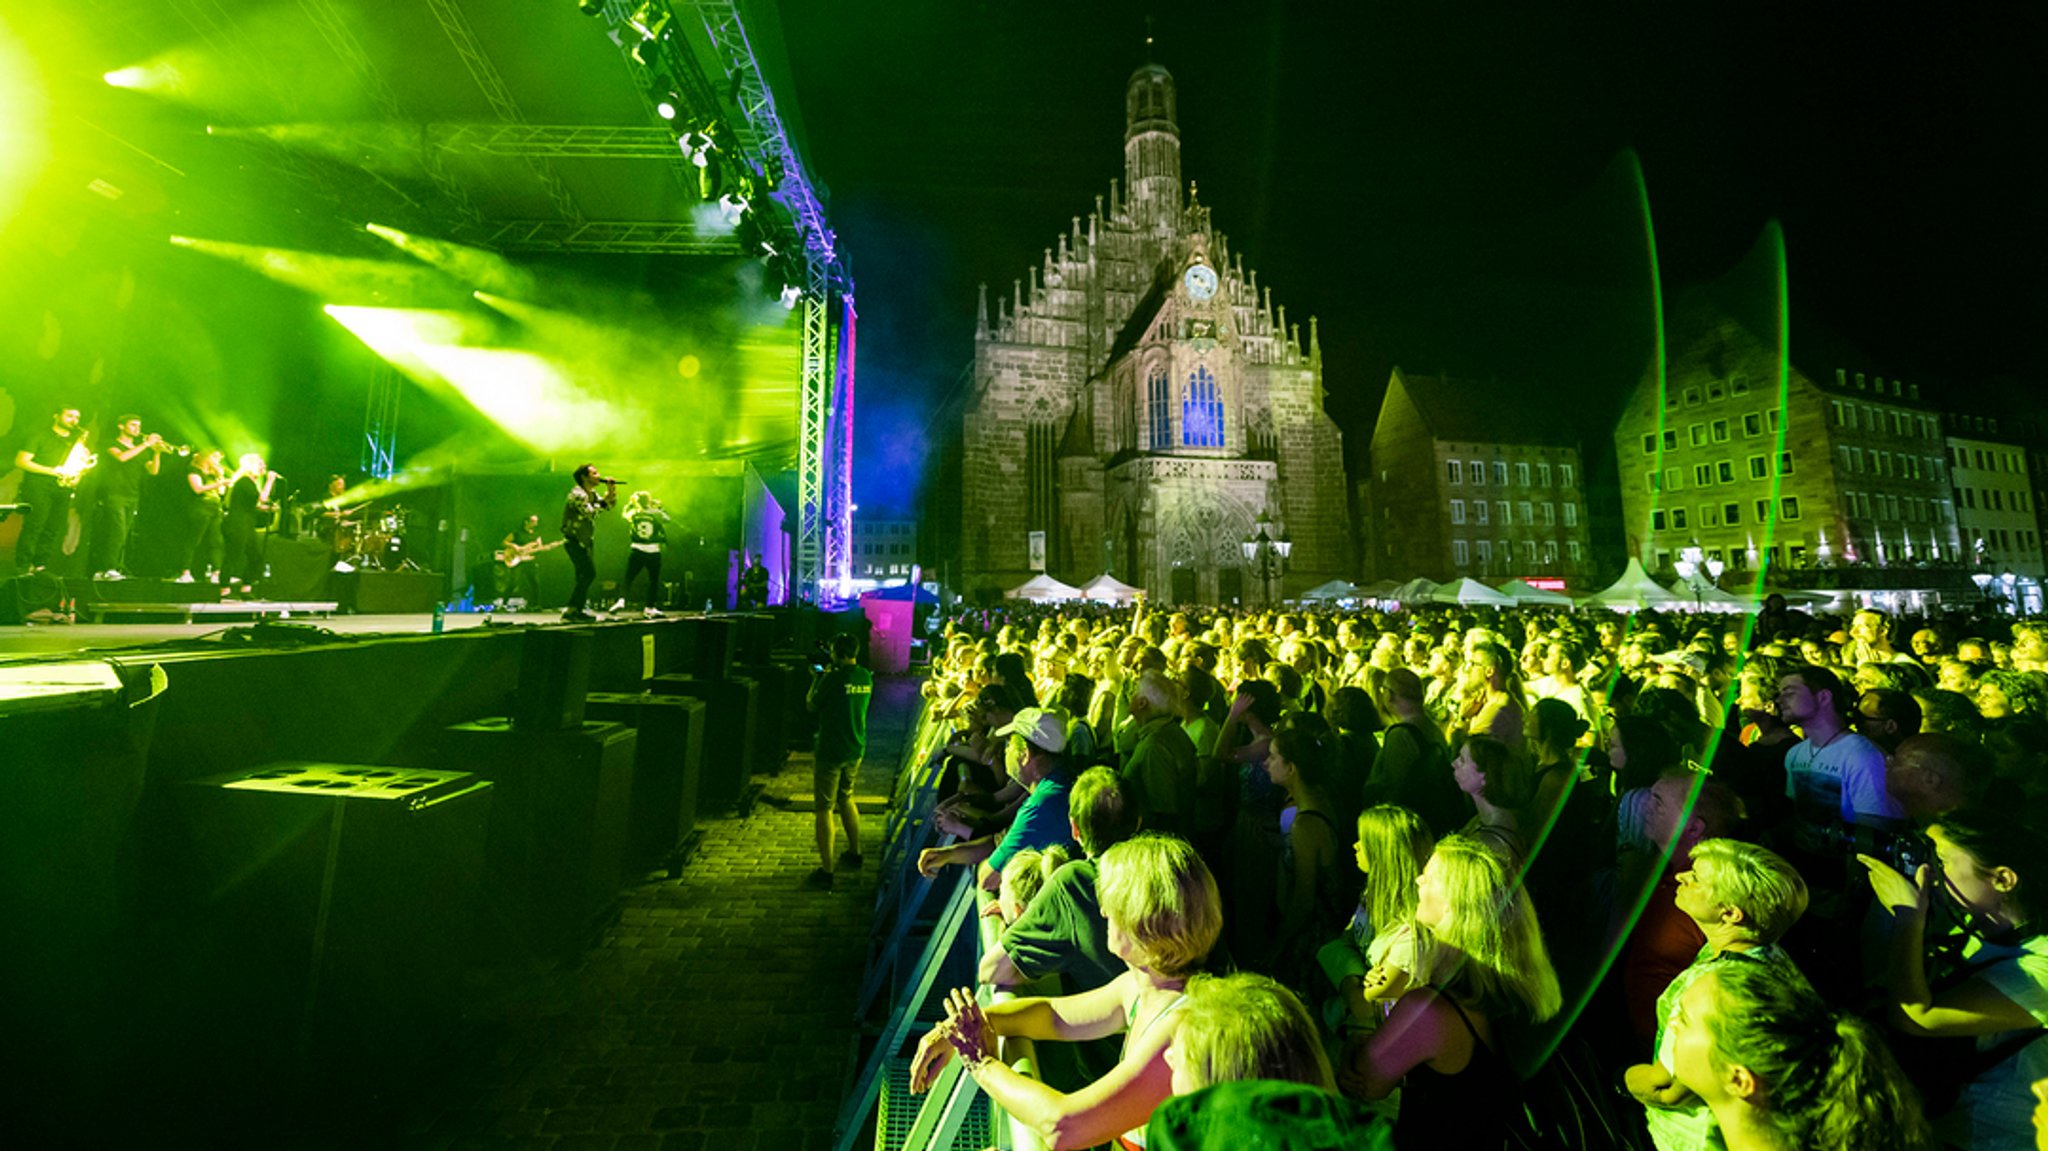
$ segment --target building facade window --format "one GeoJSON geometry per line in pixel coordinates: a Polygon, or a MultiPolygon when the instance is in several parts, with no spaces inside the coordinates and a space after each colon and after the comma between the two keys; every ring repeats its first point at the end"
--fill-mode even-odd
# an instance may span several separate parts
{"type": "Polygon", "coordinates": [[[1477,461],[1472,461],[1467,464],[1469,482],[1476,485],[1485,483],[1485,465],[1477,461]]]}
{"type": "Polygon", "coordinates": [[[1497,461],[1492,464],[1493,481],[1496,486],[1506,486],[1508,482],[1507,466],[1505,462],[1497,461]]]}
{"type": "Polygon", "coordinates": [[[1526,487],[1531,486],[1531,469],[1528,462],[1517,462],[1515,466],[1516,482],[1519,486],[1526,487]]]}
{"type": "Polygon", "coordinates": [[[1573,464],[1561,464],[1560,469],[1560,478],[1561,486],[1568,489],[1575,486],[1575,469],[1573,464]]]}
{"type": "Polygon", "coordinates": [[[1450,523],[1461,525],[1466,522],[1465,500],[1453,498],[1450,502],[1450,523]]]}
{"type": "Polygon", "coordinates": [[[1183,447],[1220,448],[1224,446],[1225,435],[1223,402],[1213,375],[1206,366],[1199,366],[1189,376],[1182,410],[1183,422],[1182,443],[1183,447]]]}
{"type": "Polygon", "coordinates": [[[1519,501],[1519,522],[1524,526],[1533,526],[1534,522],[1533,506],[1531,501],[1519,501]]]}
{"type": "Polygon", "coordinates": [[[1172,442],[1170,396],[1170,387],[1167,373],[1164,365],[1154,365],[1149,373],[1147,390],[1149,445],[1151,450],[1162,451],[1170,449],[1172,442]]]}
{"type": "Polygon", "coordinates": [[[1448,482],[1453,485],[1462,484],[1463,473],[1461,463],[1456,460],[1450,460],[1447,465],[1448,482]]]}
{"type": "Polygon", "coordinates": [[[1469,550],[1468,541],[1461,539],[1453,539],[1452,544],[1452,558],[1455,566],[1462,568],[1469,566],[1469,550]]]}
{"type": "Polygon", "coordinates": [[[1577,513],[1577,506],[1575,502],[1565,502],[1563,506],[1563,519],[1565,527],[1576,527],[1578,518],[1577,513]]]}
{"type": "Polygon", "coordinates": [[[1473,511],[1475,522],[1482,525],[1489,523],[1489,504],[1483,500],[1474,500],[1473,505],[1473,511]]]}
{"type": "Polygon", "coordinates": [[[1552,486],[1552,469],[1550,463],[1542,462],[1537,465],[1538,484],[1546,489],[1552,486]]]}
{"type": "Polygon", "coordinates": [[[1800,510],[1798,498],[1791,496],[1781,498],[1780,506],[1782,518],[1786,520],[1796,520],[1800,518],[1800,510]]]}

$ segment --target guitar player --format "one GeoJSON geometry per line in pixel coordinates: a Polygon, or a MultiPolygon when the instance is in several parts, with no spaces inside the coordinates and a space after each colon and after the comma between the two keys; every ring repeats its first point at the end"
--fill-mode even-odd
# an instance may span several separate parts
{"type": "Polygon", "coordinates": [[[14,465],[24,473],[17,500],[29,506],[17,545],[16,568],[23,573],[36,571],[60,560],[78,479],[98,461],[86,448],[80,426],[81,410],[68,407],[53,412],[51,426],[34,438],[16,454],[14,465]]]}
{"type": "Polygon", "coordinates": [[[559,545],[559,540],[551,544],[542,538],[540,515],[528,516],[505,537],[497,554],[497,592],[501,599],[519,598],[524,600],[526,610],[531,611],[540,609],[540,594],[536,560],[541,553],[559,545]]]}

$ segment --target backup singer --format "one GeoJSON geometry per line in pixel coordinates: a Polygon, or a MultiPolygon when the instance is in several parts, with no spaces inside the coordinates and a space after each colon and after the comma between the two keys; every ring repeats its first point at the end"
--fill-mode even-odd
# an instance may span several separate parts
{"type": "Polygon", "coordinates": [[[208,581],[217,582],[224,549],[222,531],[224,513],[222,498],[231,481],[223,466],[223,452],[212,448],[195,456],[186,474],[187,491],[184,512],[186,527],[182,552],[182,571],[176,582],[195,583],[193,572],[195,560],[208,581]]]}
{"type": "Polygon", "coordinates": [[[162,452],[170,448],[156,432],[143,437],[141,417],[129,413],[116,420],[118,435],[105,450],[110,459],[100,475],[92,544],[92,569],[101,579],[125,579],[126,550],[133,531],[143,474],[154,476],[160,473],[162,452]]]}
{"type": "Polygon", "coordinates": [[[661,575],[662,559],[666,541],[666,526],[670,519],[659,500],[647,491],[636,491],[627,500],[622,511],[629,527],[629,551],[626,572],[619,598],[612,610],[616,612],[625,609],[635,577],[644,570],[648,575],[648,592],[643,614],[648,618],[658,618],[661,614],[658,608],[662,590],[661,575]]]}
{"type": "Polygon", "coordinates": [[[596,575],[592,554],[597,516],[616,503],[617,480],[599,477],[594,464],[585,464],[574,472],[575,483],[566,498],[562,520],[563,543],[575,570],[575,582],[562,618],[566,622],[594,622],[595,617],[586,610],[588,593],[596,575]],[[599,483],[606,485],[606,491],[601,494],[596,490],[599,483]]]}
{"type": "Polygon", "coordinates": [[[269,471],[263,458],[258,453],[247,453],[239,459],[237,470],[228,478],[223,532],[226,574],[230,582],[248,583],[265,575],[264,535],[275,509],[271,496],[278,477],[269,471]]]}
{"type": "Polygon", "coordinates": [[[79,430],[81,410],[67,407],[52,413],[52,425],[17,453],[13,464],[24,473],[17,501],[29,506],[18,541],[16,567],[23,572],[37,571],[61,559],[74,492],[80,476],[96,462],[85,450],[83,433],[79,430]]]}

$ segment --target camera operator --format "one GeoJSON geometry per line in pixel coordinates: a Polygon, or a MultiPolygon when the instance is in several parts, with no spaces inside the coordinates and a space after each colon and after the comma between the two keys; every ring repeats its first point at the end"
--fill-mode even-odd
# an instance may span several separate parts
{"type": "Polygon", "coordinates": [[[1905,1035],[1924,1037],[1960,1037],[1972,1040],[1970,1058],[1939,1063],[1962,1087],[1951,1108],[1929,1089],[1938,1134],[1948,1144],[1976,1149],[2032,1147],[2029,1084],[2048,1072],[2048,935],[2048,837],[2042,813],[2014,803],[1986,803],[1940,816],[1928,829],[1937,860],[1914,868],[1910,878],[1885,862],[1859,854],[1891,929],[1884,971],[1877,973],[1887,993],[1891,1026],[1905,1035]],[[1947,902],[1963,924],[1960,953],[1951,970],[1929,972],[1929,950],[1955,941],[1928,938],[1927,921],[1937,899],[1947,902]]]}
{"type": "Polygon", "coordinates": [[[818,717],[814,761],[815,842],[821,863],[808,880],[814,886],[828,889],[833,885],[835,834],[833,819],[835,811],[848,839],[847,850],[837,858],[838,865],[855,870],[864,862],[859,834],[859,819],[852,792],[865,749],[866,719],[872,692],[872,674],[855,661],[860,643],[854,635],[842,633],[832,636],[828,650],[812,658],[812,683],[806,705],[818,717]]]}

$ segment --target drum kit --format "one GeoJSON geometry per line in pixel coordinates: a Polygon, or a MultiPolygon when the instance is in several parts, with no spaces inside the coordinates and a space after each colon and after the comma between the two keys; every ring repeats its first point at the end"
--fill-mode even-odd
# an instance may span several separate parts
{"type": "Polygon", "coordinates": [[[346,563],[358,570],[398,571],[409,562],[406,553],[406,528],[411,513],[404,505],[393,505],[380,510],[366,504],[352,508],[327,510],[323,513],[321,534],[329,534],[338,562],[346,563]]]}

